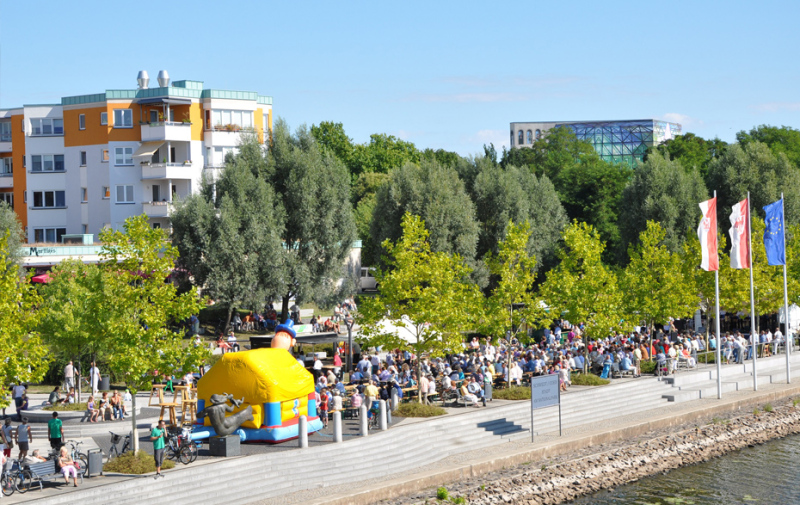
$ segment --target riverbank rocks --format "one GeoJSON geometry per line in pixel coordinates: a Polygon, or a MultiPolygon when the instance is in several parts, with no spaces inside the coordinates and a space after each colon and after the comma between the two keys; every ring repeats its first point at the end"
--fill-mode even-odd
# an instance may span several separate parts
{"type": "MultiPolygon", "coordinates": [[[[667,434],[653,433],[651,438],[637,441],[623,442],[602,452],[583,457],[566,455],[560,463],[543,465],[540,471],[527,466],[486,475],[472,482],[458,484],[449,488],[451,497],[463,496],[470,505],[490,505],[500,503],[555,505],[605,489],[611,489],[653,475],[684,466],[703,462],[746,447],[762,444],[770,440],[800,433],[800,410],[789,404],[776,407],[770,412],[743,415],[729,419],[715,419],[709,424],[667,434]]],[[[399,504],[423,504],[431,501],[401,499],[393,502],[399,504]]]]}

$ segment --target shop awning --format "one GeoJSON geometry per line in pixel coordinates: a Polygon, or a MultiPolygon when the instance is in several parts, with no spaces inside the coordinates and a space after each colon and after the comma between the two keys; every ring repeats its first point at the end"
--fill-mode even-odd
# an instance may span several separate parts
{"type": "Polygon", "coordinates": [[[133,156],[136,157],[152,157],[153,155],[164,143],[163,141],[148,141],[142,143],[133,156]]]}

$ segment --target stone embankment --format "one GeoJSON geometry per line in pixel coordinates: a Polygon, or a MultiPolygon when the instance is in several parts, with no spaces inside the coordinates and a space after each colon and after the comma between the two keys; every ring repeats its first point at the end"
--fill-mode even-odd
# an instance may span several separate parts
{"type": "MultiPolygon", "coordinates": [[[[450,489],[450,497],[464,497],[469,505],[484,505],[505,503],[547,505],[558,504],[605,489],[612,488],[679,467],[703,462],[746,447],[764,443],[770,440],[800,433],[800,407],[791,403],[774,408],[772,412],[761,411],[728,419],[715,419],[703,426],[665,435],[654,434],[654,438],[631,445],[620,445],[608,451],[550,466],[535,467],[534,462],[509,475],[507,470],[501,477],[486,475],[487,481],[459,485],[450,489]]],[[[435,498],[426,503],[436,502],[435,498]]]]}

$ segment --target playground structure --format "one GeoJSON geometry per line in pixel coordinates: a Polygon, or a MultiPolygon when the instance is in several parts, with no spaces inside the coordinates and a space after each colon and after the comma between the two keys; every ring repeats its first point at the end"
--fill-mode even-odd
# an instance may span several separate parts
{"type": "MultiPolygon", "coordinates": [[[[257,442],[278,443],[298,437],[298,423],[300,416],[306,416],[308,433],[316,432],[323,427],[317,413],[313,376],[284,348],[264,348],[225,354],[199,381],[197,388],[197,410],[203,411],[213,406],[212,395],[230,395],[243,401],[234,405],[227,417],[237,417],[239,413],[250,407],[252,411],[252,420],[244,420],[233,433],[239,436],[242,442],[257,442]]],[[[203,439],[217,435],[207,416],[202,422],[198,419],[195,423],[192,435],[193,440],[203,439]]]]}

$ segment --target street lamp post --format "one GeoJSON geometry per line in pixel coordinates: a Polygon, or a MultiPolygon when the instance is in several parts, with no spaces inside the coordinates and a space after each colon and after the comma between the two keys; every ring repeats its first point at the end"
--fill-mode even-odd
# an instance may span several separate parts
{"type": "Polygon", "coordinates": [[[352,329],[354,322],[353,316],[348,315],[345,319],[346,324],[348,332],[348,348],[346,368],[348,373],[352,373],[353,362],[352,339],[352,329]]]}

